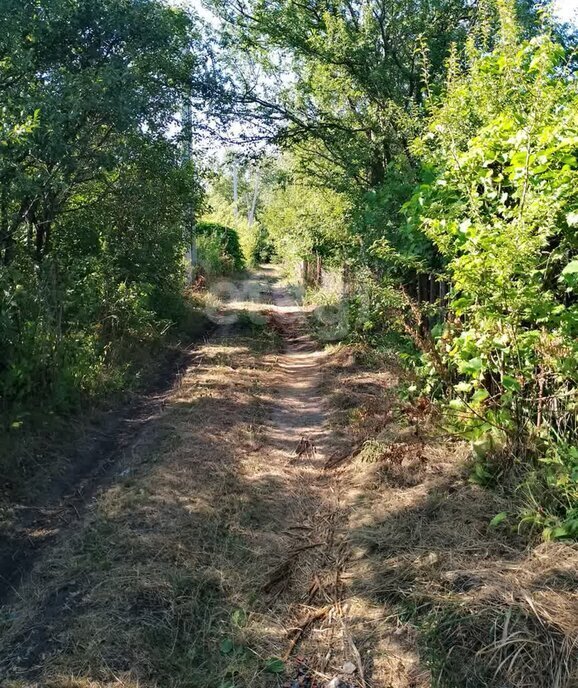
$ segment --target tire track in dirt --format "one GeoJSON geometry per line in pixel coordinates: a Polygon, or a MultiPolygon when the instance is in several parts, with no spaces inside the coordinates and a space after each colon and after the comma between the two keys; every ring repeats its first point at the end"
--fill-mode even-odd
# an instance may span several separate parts
{"type": "MultiPolygon", "coordinates": [[[[32,570],[37,559],[54,544],[60,533],[81,519],[86,507],[98,492],[114,480],[123,457],[144,431],[159,415],[168,396],[193,361],[199,338],[196,342],[170,353],[146,392],[138,395],[119,409],[107,412],[96,427],[85,428],[67,461],[65,473],[50,481],[42,495],[30,505],[14,505],[8,510],[15,514],[9,527],[0,532],[0,609],[16,594],[32,570]]],[[[216,328],[212,326],[207,328],[206,337],[216,328]]]]}

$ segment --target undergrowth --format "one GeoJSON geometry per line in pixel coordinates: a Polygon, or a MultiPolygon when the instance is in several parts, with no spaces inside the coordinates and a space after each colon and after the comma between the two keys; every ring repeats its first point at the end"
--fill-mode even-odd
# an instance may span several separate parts
{"type": "MultiPolygon", "coordinates": [[[[440,429],[440,410],[424,397],[399,396],[400,387],[408,384],[408,373],[386,359],[364,358],[367,347],[359,343],[337,347],[332,357],[330,402],[333,410],[333,428],[354,450],[339,467],[342,483],[350,501],[350,540],[358,552],[352,564],[350,597],[358,619],[373,613],[373,624],[360,623],[357,639],[360,652],[372,653],[371,679],[378,685],[448,688],[573,686],[578,675],[575,650],[578,639],[576,620],[576,572],[578,551],[573,543],[528,541],[527,533],[520,533],[513,509],[512,491],[502,479],[490,489],[471,479],[471,453],[466,442],[440,429]]],[[[512,487],[518,483],[511,475],[512,487]]]]}
{"type": "MultiPolygon", "coordinates": [[[[161,331],[151,324],[150,337],[127,335],[106,346],[101,342],[95,345],[97,351],[106,350],[97,357],[98,365],[76,355],[67,358],[61,346],[58,352],[63,366],[51,371],[54,381],[50,388],[50,394],[38,391],[33,400],[27,395],[7,404],[0,415],[0,470],[4,477],[4,484],[0,492],[0,502],[18,500],[33,500],[37,492],[44,490],[49,482],[66,471],[71,456],[75,454],[75,444],[81,443],[85,434],[97,432],[101,423],[105,423],[107,414],[126,405],[136,395],[143,393],[159,382],[159,375],[166,375],[182,345],[199,339],[214,326],[204,315],[205,294],[192,294],[173,305],[175,323],[164,323],[161,331]]],[[[71,351],[83,341],[71,339],[71,351]]]]}

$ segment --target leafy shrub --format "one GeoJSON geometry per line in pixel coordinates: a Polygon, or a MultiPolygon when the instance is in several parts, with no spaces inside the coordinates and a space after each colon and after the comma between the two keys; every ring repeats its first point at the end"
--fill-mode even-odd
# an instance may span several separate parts
{"type": "Polygon", "coordinates": [[[549,508],[552,517],[544,521],[548,537],[574,535],[577,498],[575,457],[563,447],[576,441],[578,301],[576,297],[577,249],[575,230],[578,220],[575,191],[578,180],[578,128],[575,114],[578,103],[577,84],[565,65],[565,52],[547,33],[520,42],[510,4],[502,3],[502,34],[498,47],[492,52],[469,44],[469,67],[463,72],[456,54],[449,59],[447,89],[438,103],[432,103],[430,124],[424,136],[414,145],[427,171],[427,178],[404,207],[408,226],[424,233],[443,258],[444,277],[451,283],[450,313],[434,353],[442,359],[452,390],[451,411],[473,444],[481,464],[502,457],[502,473],[510,462],[530,470],[531,491],[540,508],[549,508]]]}
{"type": "Polygon", "coordinates": [[[0,373],[1,410],[6,421],[26,415],[34,405],[65,412],[89,398],[125,387],[138,353],[154,347],[171,325],[187,314],[184,302],[184,220],[200,206],[201,193],[193,163],[183,163],[180,141],[166,136],[167,124],[180,105],[181,87],[197,69],[197,46],[192,16],[154,0],[116,2],[96,0],[90,3],[42,3],[42,22],[21,3],[11,3],[11,12],[4,12],[0,56],[0,79],[5,86],[0,118],[0,373]]]}
{"type": "Polygon", "coordinates": [[[208,275],[223,275],[241,271],[245,265],[238,234],[234,229],[216,223],[203,222],[196,224],[197,246],[200,263],[208,275]]]}
{"type": "Polygon", "coordinates": [[[263,214],[262,220],[270,237],[276,253],[288,273],[294,273],[299,263],[319,255],[325,265],[331,265],[340,254],[340,250],[346,242],[348,204],[345,197],[329,189],[314,188],[295,177],[290,184],[282,183],[271,190],[268,204],[263,214]]]}
{"type": "Polygon", "coordinates": [[[267,232],[263,226],[257,221],[250,223],[247,218],[234,212],[233,205],[221,197],[214,195],[209,197],[208,202],[210,210],[204,217],[202,224],[211,224],[225,226],[230,228],[237,232],[243,258],[246,265],[252,267],[269,258],[269,244],[267,232]]]}

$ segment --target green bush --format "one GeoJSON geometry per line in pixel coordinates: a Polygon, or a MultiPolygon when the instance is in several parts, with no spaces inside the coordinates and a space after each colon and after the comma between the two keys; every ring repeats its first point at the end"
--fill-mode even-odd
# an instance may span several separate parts
{"type": "Polygon", "coordinates": [[[122,3],[106,0],[72,3],[53,1],[39,3],[39,15],[17,1],[2,15],[3,29],[0,39],[0,80],[4,85],[0,122],[0,395],[1,420],[10,423],[41,404],[44,412],[70,410],[86,400],[126,386],[130,381],[129,369],[138,364],[139,352],[155,346],[170,325],[184,312],[184,220],[200,206],[201,193],[193,163],[183,163],[180,141],[166,136],[167,124],[180,106],[182,86],[196,69],[196,41],[193,20],[186,12],[165,6],[157,0],[128,0],[122,3]]]}
{"type": "Polygon", "coordinates": [[[563,49],[546,33],[526,41],[520,40],[511,5],[502,2],[502,26],[499,46],[492,51],[469,45],[468,66],[464,71],[456,53],[449,58],[446,92],[432,105],[428,129],[413,147],[424,163],[424,181],[405,207],[407,229],[421,232],[434,244],[442,259],[443,276],[451,285],[448,319],[437,341],[437,354],[445,367],[455,425],[474,443],[479,477],[502,475],[513,466],[527,473],[536,512],[547,510],[549,517],[540,516],[546,537],[568,537],[577,533],[578,484],[575,453],[563,448],[578,441],[576,414],[578,374],[578,264],[576,244],[578,164],[577,88],[563,49]]]}
{"type": "Polygon", "coordinates": [[[199,222],[196,227],[198,258],[201,265],[208,275],[224,275],[239,272],[244,268],[244,259],[238,234],[234,229],[216,223],[206,222],[199,222]]]}

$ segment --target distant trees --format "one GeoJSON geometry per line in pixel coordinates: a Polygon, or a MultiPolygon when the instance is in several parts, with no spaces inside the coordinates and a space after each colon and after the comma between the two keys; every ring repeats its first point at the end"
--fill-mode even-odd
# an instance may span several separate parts
{"type": "Polygon", "coordinates": [[[340,264],[348,241],[349,203],[346,196],[326,187],[312,185],[311,180],[297,172],[294,161],[290,156],[276,160],[263,193],[264,205],[260,218],[279,259],[288,272],[294,272],[297,266],[304,266],[306,282],[320,282],[322,268],[340,264]]]}
{"type": "Polygon", "coordinates": [[[243,256],[247,265],[254,265],[271,257],[265,231],[259,220],[265,204],[265,195],[269,182],[271,160],[265,156],[258,160],[248,160],[231,150],[223,161],[216,164],[208,179],[204,219],[208,222],[226,225],[235,229],[239,235],[243,256]]]}

